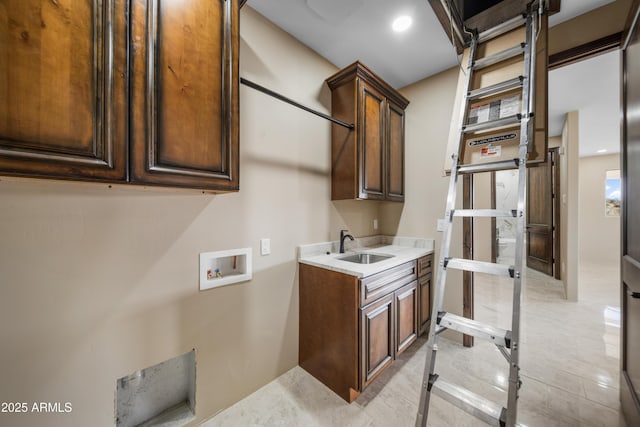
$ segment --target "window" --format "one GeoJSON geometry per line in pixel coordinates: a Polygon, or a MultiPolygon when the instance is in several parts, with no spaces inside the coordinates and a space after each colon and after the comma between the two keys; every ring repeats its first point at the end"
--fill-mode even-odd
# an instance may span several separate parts
{"type": "Polygon", "coordinates": [[[620,170],[610,170],[606,171],[605,188],[605,216],[620,216],[621,198],[621,187],[620,170]]]}

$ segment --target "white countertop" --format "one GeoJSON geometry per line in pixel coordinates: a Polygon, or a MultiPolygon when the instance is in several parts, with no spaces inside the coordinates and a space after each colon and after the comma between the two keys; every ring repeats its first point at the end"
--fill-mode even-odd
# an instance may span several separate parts
{"type": "Polygon", "coordinates": [[[366,277],[432,253],[434,245],[433,239],[381,236],[374,236],[370,237],[360,238],[353,242],[345,240],[345,254],[338,253],[339,242],[328,242],[299,246],[298,251],[299,255],[298,262],[328,269],[334,271],[359,277],[366,277]],[[338,259],[351,254],[364,252],[393,256],[391,258],[370,264],[360,264],[338,259]]]}

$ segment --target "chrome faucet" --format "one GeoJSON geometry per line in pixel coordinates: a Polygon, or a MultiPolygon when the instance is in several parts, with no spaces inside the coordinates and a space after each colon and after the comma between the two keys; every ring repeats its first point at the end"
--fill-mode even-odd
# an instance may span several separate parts
{"type": "Polygon", "coordinates": [[[354,241],[354,237],[353,236],[349,234],[344,234],[349,231],[347,230],[340,230],[340,244],[339,253],[344,253],[344,242],[345,238],[349,238],[352,241],[354,241]]]}

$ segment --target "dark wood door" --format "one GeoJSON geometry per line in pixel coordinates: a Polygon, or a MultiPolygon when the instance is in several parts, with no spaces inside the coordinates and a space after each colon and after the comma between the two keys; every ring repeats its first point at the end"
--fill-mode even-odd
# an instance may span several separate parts
{"type": "Polygon", "coordinates": [[[360,86],[360,112],[359,116],[360,124],[359,150],[360,182],[359,197],[365,199],[374,199],[381,200],[385,199],[384,178],[385,115],[386,102],[383,95],[377,90],[362,80],[360,86]]]}
{"type": "Polygon", "coordinates": [[[387,167],[386,200],[404,202],[404,110],[399,106],[390,101],[387,101],[388,109],[387,121],[388,125],[386,130],[387,134],[387,167]]]}
{"type": "Polygon", "coordinates": [[[239,185],[238,146],[238,24],[239,0],[220,1],[202,0],[179,2],[167,0],[135,0],[132,4],[132,125],[131,180],[136,182],[217,190],[237,190],[239,185]]]}
{"type": "Polygon", "coordinates": [[[394,292],[396,320],[395,324],[396,328],[396,349],[396,356],[401,353],[413,343],[417,339],[418,331],[418,295],[417,281],[414,281],[394,292]]]}
{"type": "Polygon", "coordinates": [[[554,191],[554,158],[551,151],[546,162],[533,165],[528,168],[527,214],[526,239],[526,246],[527,266],[548,275],[553,275],[554,239],[554,211],[553,207],[554,191]]]}
{"type": "Polygon", "coordinates": [[[365,387],[383,370],[393,362],[394,354],[394,319],[393,315],[394,295],[391,294],[380,299],[361,310],[361,325],[362,341],[361,345],[362,369],[362,381],[361,390],[365,387]]]}
{"type": "Polygon", "coordinates": [[[640,102],[640,35],[639,22],[640,6],[636,0],[633,11],[635,18],[634,24],[630,31],[623,50],[623,103],[622,150],[622,186],[623,190],[622,205],[621,294],[622,315],[621,324],[621,406],[628,425],[640,425],[640,220],[640,146],[640,117],[637,113],[640,102]]]}
{"type": "Polygon", "coordinates": [[[127,179],[126,108],[127,66],[126,53],[127,39],[126,0],[77,1],[3,0],[0,15],[0,128],[0,173],[5,174],[62,178],[118,181],[127,179]]]}

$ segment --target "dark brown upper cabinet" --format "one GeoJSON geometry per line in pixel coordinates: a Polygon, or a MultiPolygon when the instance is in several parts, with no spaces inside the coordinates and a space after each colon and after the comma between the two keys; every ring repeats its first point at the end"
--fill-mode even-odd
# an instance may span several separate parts
{"type": "Polygon", "coordinates": [[[132,182],[220,190],[238,190],[238,22],[239,0],[192,0],[188,2],[178,2],[170,0],[136,0],[132,6],[131,177],[132,182]]]}
{"type": "Polygon", "coordinates": [[[0,170],[2,174],[78,179],[107,180],[114,181],[125,180],[127,175],[127,151],[126,140],[127,104],[126,100],[127,80],[126,0],[66,2],[66,6],[59,2],[34,0],[8,0],[3,2],[0,13],[0,170]]]}
{"type": "Polygon", "coordinates": [[[332,200],[357,199],[404,201],[404,110],[410,102],[360,62],[355,62],[326,80],[332,92],[332,116],[348,123],[354,123],[353,129],[332,124],[332,200]]]}
{"type": "Polygon", "coordinates": [[[0,174],[115,182],[128,182],[219,191],[238,190],[238,92],[239,0],[178,2],[166,0],[109,0],[62,3],[33,0],[7,0],[4,14],[0,13],[0,60],[0,174]]]}

